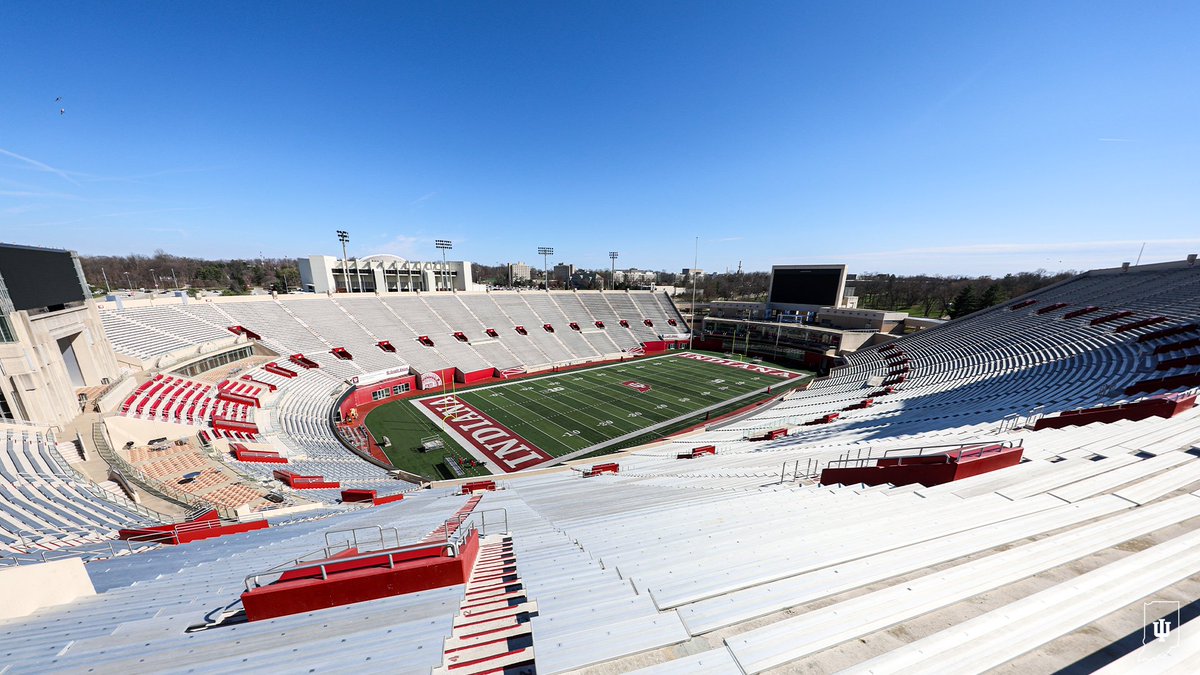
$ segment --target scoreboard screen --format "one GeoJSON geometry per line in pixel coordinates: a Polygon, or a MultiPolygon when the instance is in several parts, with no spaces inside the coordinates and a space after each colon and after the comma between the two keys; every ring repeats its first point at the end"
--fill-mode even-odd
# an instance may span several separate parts
{"type": "Polygon", "coordinates": [[[769,298],[769,303],[823,306],[838,306],[846,274],[846,267],[839,266],[785,267],[777,266],[773,268],[769,298]]]}
{"type": "Polygon", "coordinates": [[[74,259],[70,251],[0,244],[0,275],[16,310],[30,310],[44,308],[60,308],[64,305],[86,300],[74,259]]]}

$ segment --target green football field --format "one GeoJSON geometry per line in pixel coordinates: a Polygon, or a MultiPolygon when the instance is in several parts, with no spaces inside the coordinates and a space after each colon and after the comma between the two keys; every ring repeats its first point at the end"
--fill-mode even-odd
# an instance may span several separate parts
{"type": "MultiPolygon", "coordinates": [[[[454,393],[455,400],[504,427],[551,458],[597,451],[596,445],[618,445],[621,440],[638,436],[659,423],[703,420],[704,410],[715,407],[725,412],[731,399],[758,392],[737,403],[745,406],[766,396],[765,390],[791,387],[806,378],[791,379],[672,355],[513,381],[454,393]]],[[[471,433],[454,429],[455,413],[448,414],[451,424],[442,420],[439,411],[423,409],[421,401],[446,400],[439,394],[395,402],[372,411],[365,422],[377,438],[388,435],[396,446],[388,453],[397,467],[432,477],[447,477],[445,469],[435,466],[444,454],[462,459],[471,456],[459,441],[471,433]],[[418,453],[412,440],[436,434],[447,443],[448,452],[418,453]]]]}

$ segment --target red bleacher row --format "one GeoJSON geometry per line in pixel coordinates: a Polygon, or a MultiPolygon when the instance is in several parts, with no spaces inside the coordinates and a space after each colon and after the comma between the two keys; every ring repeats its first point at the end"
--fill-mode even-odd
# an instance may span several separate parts
{"type": "Polygon", "coordinates": [[[220,439],[225,439],[233,441],[252,442],[259,443],[264,442],[264,439],[256,433],[248,431],[231,430],[209,429],[200,431],[199,436],[205,446],[210,445],[213,440],[220,439]]]}
{"type": "Polygon", "coordinates": [[[257,395],[262,389],[248,382],[221,382],[216,388],[216,396],[212,385],[168,375],[158,374],[131,393],[121,406],[121,414],[146,420],[190,424],[201,424],[208,420],[219,419],[243,423],[252,423],[254,419],[253,409],[259,406],[257,395]]]}
{"type": "Polygon", "coordinates": [[[200,422],[211,415],[210,407],[214,400],[211,395],[213,388],[200,382],[191,381],[180,378],[158,374],[151,380],[144,383],[128,396],[121,406],[121,414],[128,416],[161,421],[169,421],[192,424],[200,422]]]}

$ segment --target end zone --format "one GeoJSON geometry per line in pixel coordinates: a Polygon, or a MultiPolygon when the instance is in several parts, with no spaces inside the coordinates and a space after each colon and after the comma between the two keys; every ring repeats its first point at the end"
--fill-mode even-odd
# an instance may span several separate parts
{"type": "Polygon", "coordinates": [[[465,449],[492,469],[507,473],[528,469],[554,459],[553,457],[481,411],[454,396],[438,396],[415,400],[419,409],[436,422],[444,422],[447,432],[465,449]]]}
{"type": "Polygon", "coordinates": [[[676,358],[684,358],[706,362],[756,373],[790,380],[801,376],[801,373],[781,369],[763,365],[743,362],[691,352],[676,354],[676,358]]]}

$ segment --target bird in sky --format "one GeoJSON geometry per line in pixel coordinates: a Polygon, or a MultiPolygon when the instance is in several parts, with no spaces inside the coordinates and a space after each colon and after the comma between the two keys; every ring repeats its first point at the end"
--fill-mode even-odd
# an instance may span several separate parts
{"type": "Polygon", "coordinates": [[[56,103],[62,101],[62,97],[61,96],[57,96],[55,101],[56,103]]]}
{"type": "Polygon", "coordinates": [[[65,113],[65,108],[60,108],[60,115],[66,114],[65,113]]]}

